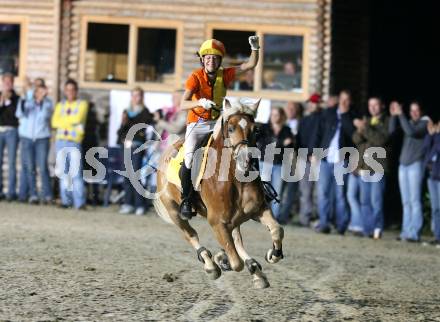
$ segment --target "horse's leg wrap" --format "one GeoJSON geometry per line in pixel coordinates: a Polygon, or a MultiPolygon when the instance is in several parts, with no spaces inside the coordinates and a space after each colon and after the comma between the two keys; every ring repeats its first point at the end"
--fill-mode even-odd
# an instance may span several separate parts
{"type": "Polygon", "coordinates": [[[214,262],[220,267],[222,271],[232,271],[232,269],[230,265],[229,260],[226,253],[222,248],[221,251],[217,253],[214,257],[214,262]]]}
{"type": "Polygon", "coordinates": [[[255,273],[258,268],[261,272],[262,271],[262,267],[261,266],[255,259],[252,258],[250,259],[245,260],[245,264],[251,275],[255,274],[255,273]]]}
{"type": "Polygon", "coordinates": [[[198,249],[197,250],[197,257],[200,262],[204,264],[205,264],[205,261],[201,255],[202,252],[205,251],[206,251],[209,257],[212,258],[212,255],[210,251],[204,247],[203,246],[198,249]]]}
{"type": "Polygon", "coordinates": [[[274,244],[273,246],[273,250],[272,255],[279,258],[283,259],[284,257],[282,247],[280,249],[276,249],[274,244]]]}

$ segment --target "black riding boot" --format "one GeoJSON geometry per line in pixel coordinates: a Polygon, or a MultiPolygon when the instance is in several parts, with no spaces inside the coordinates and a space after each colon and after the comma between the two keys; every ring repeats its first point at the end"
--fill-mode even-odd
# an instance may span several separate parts
{"type": "Polygon", "coordinates": [[[183,163],[181,167],[179,172],[179,176],[181,181],[182,191],[182,202],[180,206],[180,218],[183,220],[189,220],[195,215],[192,209],[191,199],[193,191],[193,187],[191,177],[191,169],[188,169],[184,163],[183,163]]]}

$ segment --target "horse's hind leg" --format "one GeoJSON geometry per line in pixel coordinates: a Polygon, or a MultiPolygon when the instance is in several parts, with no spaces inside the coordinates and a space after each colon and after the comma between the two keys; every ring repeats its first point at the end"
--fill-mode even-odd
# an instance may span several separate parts
{"type": "Polygon", "coordinates": [[[248,255],[244,248],[241,234],[240,227],[233,228],[232,234],[234,241],[235,246],[238,253],[241,258],[244,262],[250,273],[253,277],[253,281],[254,287],[260,289],[269,287],[270,285],[265,274],[262,272],[262,268],[260,264],[254,259],[248,255]]]}
{"type": "Polygon", "coordinates": [[[267,227],[270,232],[273,244],[271,249],[268,250],[265,257],[266,261],[272,264],[277,262],[283,258],[282,241],[284,236],[284,232],[283,228],[279,225],[273,217],[270,210],[266,208],[262,213],[257,219],[261,223],[267,227]]]}
{"type": "Polygon", "coordinates": [[[188,221],[180,220],[178,205],[174,201],[170,201],[167,206],[169,213],[170,217],[175,224],[182,230],[184,237],[193,247],[196,251],[198,260],[204,264],[204,268],[205,272],[209,275],[211,279],[218,279],[221,275],[221,271],[217,264],[213,261],[211,252],[200,244],[198,235],[194,228],[189,225],[188,221]]]}

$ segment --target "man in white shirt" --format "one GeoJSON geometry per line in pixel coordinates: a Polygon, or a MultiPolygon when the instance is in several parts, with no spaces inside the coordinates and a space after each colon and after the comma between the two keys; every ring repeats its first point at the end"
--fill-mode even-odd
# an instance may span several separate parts
{"type": "Polygon", "coordinates": [[[353,143],[351,138],[355,130],[353,123],[354,115],[350,109],[351,101],[351,93],[345,90],[339,94],[339,103],[337,107],[327,109],[323,112],[320,122],[319,141],[319,148],[328,149],[328,155],[321,162],[318,184],[318,199],[319,223],[315,228],[317,232],[326,233],[330,232],[331,213],[335,214],[334,222],[336,230],[340,234],[344,234],[348,224],[350,217],[349,209],[347,203],[345,191],[345,183],[347,175],[344,175],[342,184],[336,181],[337,171],[341,171],[345,163],[345,156],[340,155],[339,150],[344,147],[352,147],[353,143]]]}

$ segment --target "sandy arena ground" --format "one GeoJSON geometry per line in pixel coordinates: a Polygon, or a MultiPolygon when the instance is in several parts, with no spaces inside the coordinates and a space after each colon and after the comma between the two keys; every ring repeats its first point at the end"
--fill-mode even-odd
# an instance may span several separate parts
{"type": "MultiPolygon", "coordinates": [[[[318,235],[308,230],[294,227],[287,227],[284,246],[285,260],[272,266],[264,261],[263,256],[271,244],[269,235],[259,223],[250,222],[244,225],[243,232],[245,245],[252,256],[262,264],[271,284],[271,288],[254,291],[248,271],[224,273],[217,281],[211,281],[204,272],[194,253],[174,226],[165,223],[153,213],[143,217],[117,215],[116,208],[100,209],[79,212],[46,206],[30,206],[1,202],[0,208],[0,321],[134,321],[292,321],[440,321],[440,250],[429,246],[397,243],[392,234],[387,234],[383,241],[378,241],[333,235],[318,235]]],[[[200,234],[202,242],[214,253],[219,249],[206,222],[195,218],[192,222],[200,234]]]]}

